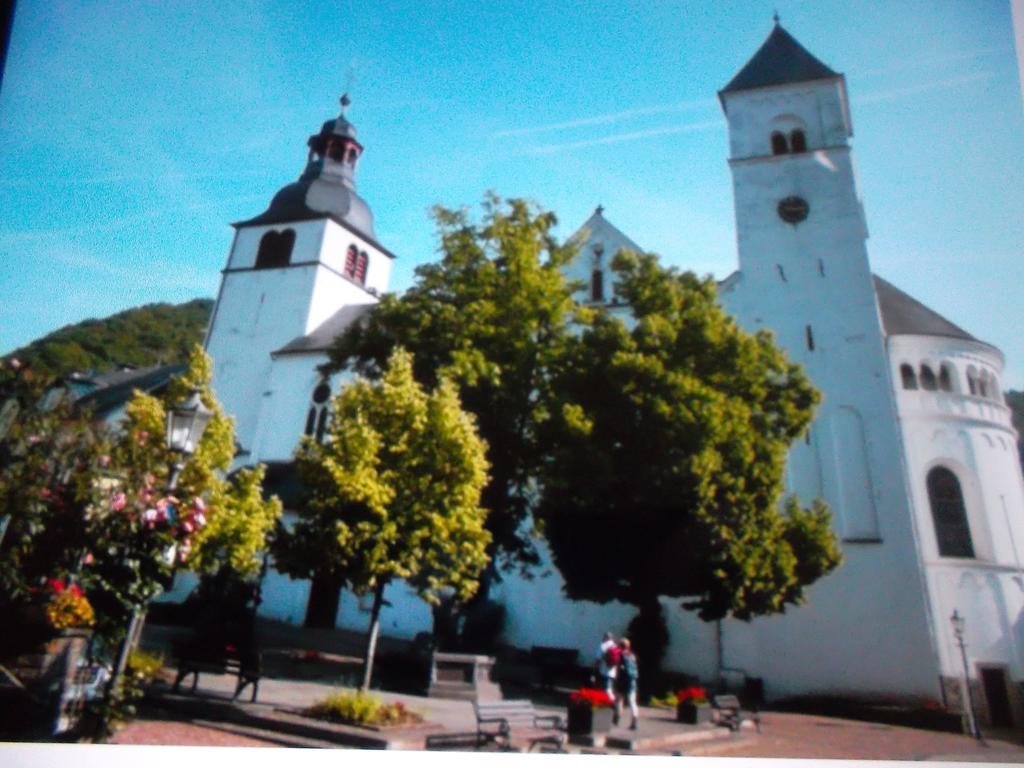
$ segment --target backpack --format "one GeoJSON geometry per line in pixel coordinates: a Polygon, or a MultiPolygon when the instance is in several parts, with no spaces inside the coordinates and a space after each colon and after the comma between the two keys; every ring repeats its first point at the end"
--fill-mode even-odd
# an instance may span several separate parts
{"type": "Polygon", "coordinates": [[[619,678],[624,684],[636,680],[638,673],[635,655],[630,654],[628,655],[621,655],[621,659],[619,667],[619,678]]]}
{"type": "Polygon", "coordinates": [[[621,649],[616,645],[612,645],[605,651],[604,660],[606,665],[610,670],[618,666],[621,659],[621,649]]]}

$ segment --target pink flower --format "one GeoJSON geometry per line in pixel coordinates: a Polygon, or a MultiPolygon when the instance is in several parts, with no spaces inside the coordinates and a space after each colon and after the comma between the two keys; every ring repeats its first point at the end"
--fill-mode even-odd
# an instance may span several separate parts
{"type": "Polygon", "coordinates": [[[197,514],[201,514],[207,511],[207,507],[203,499],[199,497],[195,497],[193,500],[192,505],[197,514]]]}
{"type": "Polygon", "coordinates": [[[82,561],[83,565],[90,565],[94,563],[94,557],[92,553],[86,553],[82,561]]]}
{"type": "Polygon", "coordinates": [[[142,516],[143,520],[149,528],[154,527],[158,520],[159,514],[156,509],[150,508],[145,511],[142,516]]]}
{"type": "Polygon", "coordinates": [[[21,366],[21,362],[16,358],[11,358],[9,362],[12,369],[18,370],[21,366]]]}
{"type": "Polygon", "coordinates": [[[207,522],[205,516],[202,512],[198,512],[193,515],[192,520],[197,528],[201,528],[205,526],[207,522]]]}
{"type": "Polygon", "coordinates": [[[126,496],[123,492],[119,492],[114,495],[111,504],[112,511],[117,512],[124,510],[127,505],[127,500],[126,496]]]}
{"type": "Polygon", "coordinates": [[[37,444],[40,440],[40,437],[37,435],[32,435],[28,437],[28,443],[31,445],[37,444]]]}
{"type": "Polygon", "coordinates": [[[186,520],[182,523],[181,527],[183,531],[190,534],[195,531],[195,526],[191,520],[186,520]]]}
{"type": "Polygon", "coordinates": [[[100,456],[98,461],[101,467],[108,467],[111,461],[110,456],[106,455],[100,456]]]}

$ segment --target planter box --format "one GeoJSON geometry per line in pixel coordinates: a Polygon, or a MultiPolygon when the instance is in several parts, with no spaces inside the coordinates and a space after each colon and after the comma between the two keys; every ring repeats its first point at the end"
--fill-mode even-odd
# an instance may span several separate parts
{"type": "Polygon", "coordinates": [[[690,724],[710,724],[712,721],[712,709],[709,703],[696,704],[685,702],[677,705],[676,713],[678,722],[690,724]]]}
{"type": "Polygon", "coordinates": [[[589,706],[568,706],[568,715],[567,730],[570,735],[588,735],[600,733],[607,733],[611,729],[614,712],[613,707],[606,707],[594,709],[589,706]]]}

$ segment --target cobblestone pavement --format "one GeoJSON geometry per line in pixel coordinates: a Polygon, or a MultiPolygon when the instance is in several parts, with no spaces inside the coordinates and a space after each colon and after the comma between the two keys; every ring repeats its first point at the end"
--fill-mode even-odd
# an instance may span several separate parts
{"type": "MultiPolygon", "coordinates": [[[[763,712],[762,734],[746,729],[733,740],[686,748],[685,755],[736,757],[805,758],[848,758],[878,760],[932,760],[1024,763],[1024,746],[1009,741],[990,739],[981,744],[965,736],[870,723],[807,715],[763,712]]],[[[116,744],[273,747],[281,744],[253,736],[245,736],[223,730],[212,724],[196,724],[170,720],[138,719],[122,728],[110,742],[116,744]]]]}
{"type": "Polygon", "coordinates": [[[1008,741],[989,739],[983,744],[962,735],[809,715],[763,712],[761,734],[745,729],[739,737],[725,742],[700,746],[686,750],[686,755],[698,755],[732,757],[805,758],[847,758],[873,760],[938,760],[959,761],[1024,762],[1024,746],[1008,741]]]}

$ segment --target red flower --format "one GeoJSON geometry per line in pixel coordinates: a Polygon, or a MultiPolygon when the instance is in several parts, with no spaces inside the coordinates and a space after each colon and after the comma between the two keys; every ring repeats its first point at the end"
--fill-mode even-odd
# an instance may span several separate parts
{"type": "Polygon", "coordinates": [[[47,582],[47,586],[54,592],[64,592],[66,588],[65,582],[61,580],[55,579],[49,579],[47,582]]]}
{"type": "Polygon", "coordinates": [[[569,700],[571,705],[585,705],[594,709],[614,706],[614,702],[610,695],[605,690],[584,688],[580,689],[570,694],[569,700]]]}
{"type": "Polygon", "coordinates": [[[707,694],[704,688],[697,686],[691,686],[677,691],[676,698],[678,703],[684,703],[688,702],[697,703],[702,703],[707,701],[707,694]]]}

